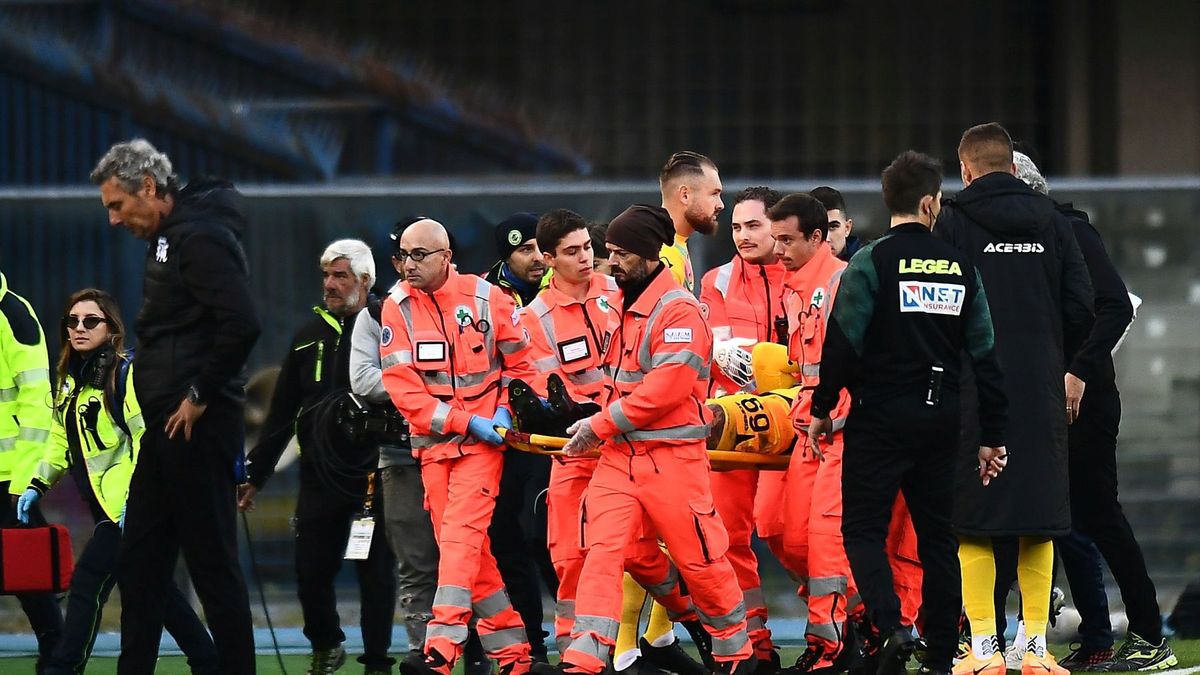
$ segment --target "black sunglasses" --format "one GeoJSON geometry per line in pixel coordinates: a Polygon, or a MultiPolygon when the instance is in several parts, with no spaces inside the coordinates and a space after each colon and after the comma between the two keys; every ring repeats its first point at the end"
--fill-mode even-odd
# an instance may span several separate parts
{"type": "Polygon", "coordinates": [[[81,322],[86,330],[90,330],[94,329],[102,323],[108,323],[107,318],[96,316],[89,316],[82,318],[75,316],[68,316],[63,318],[66,327],[70,329],[76,329],[81,322]]]}

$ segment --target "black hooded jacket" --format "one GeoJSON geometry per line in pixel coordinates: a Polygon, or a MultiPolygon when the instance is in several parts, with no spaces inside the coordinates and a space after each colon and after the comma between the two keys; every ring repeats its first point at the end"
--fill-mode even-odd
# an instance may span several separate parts
{"type": "Polygon", "coordinates": [[[1127,288],[1108,255],[1099,232],[1090,222],[1088,214],[1075,208],[1069,203],[1057,205],[1058,211],[1068,218],[1086,263],[1094,291],[1095,321],[1082,344],[1067,343],[1068,370],[1086,383],[1085,400],[1089,394],[1116,387],[1112,352],[1135,315],[1127,288]]]}
{"type": "Polygon", "coordinates": [[[995,348],[1010,408],[1005,436],[1009,458],[1006,470],[985,489],[978,480],[977,455],[979,434],[974,386],[967,368],[961,401],[964,409],[962,454],[958,472],[954,521],[959,533],[980,536],[1054,536],[1068,533],[1071,523],[1067,485],[1067,431],[1064,384],[1064,345],[1081,345],[1092,324],[1092,289],[1087,268],[1069,223],[1050,200],[1008,173],[996,172],[982,176],[945,203],[934,232],[967,254],[979,272],[988,296],[995,333],[995,348]]]}
{"type": "Polygon", "coordinates": [[[136,324],[138,343],[134,372],[135,386],[148,425],[165,419],[180,403],[193,385],[204,402],[243,402],[246,360],[259,335],[260,327],[248,286],[249,267],[240,241],[245,222],[239,207],[240,195],[231,183],[218,178],[194,179],[176,195],[174,206],[149,244],[146,257],[143,302],[136,324]]]}

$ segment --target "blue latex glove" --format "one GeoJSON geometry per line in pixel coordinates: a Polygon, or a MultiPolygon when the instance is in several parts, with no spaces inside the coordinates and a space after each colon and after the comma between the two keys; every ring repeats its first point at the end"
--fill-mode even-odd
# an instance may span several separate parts
{"type": "Polygon", "coordinates": [[[35,504],[40,500],[41,494],[36,490],[32,488],[27,488],[25,492],[19,497],[17,504],[17,516],[20,522],[27,525],[30,524],[30,511],[35,504]]]}
{"type": "Polygon", "coordinates": [[[468,425],[468,433],[477,439],[483,442],[496,445],[503,445],[503,439],[496,431],[493,426],[494,421],[477,415],[472,417],[468,425]]]}
{"type": "Polygon", "coordinates": [[[492,421],[493,426],[509,430],[513,429],[513,420],[511,412],[507,408],[499,407],[496,411],[492,421]]]}

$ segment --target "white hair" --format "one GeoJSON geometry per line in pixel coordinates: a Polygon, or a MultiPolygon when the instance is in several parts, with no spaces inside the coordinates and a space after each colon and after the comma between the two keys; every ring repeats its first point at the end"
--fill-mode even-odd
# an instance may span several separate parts
{"type": "Polygon", "coordinates": [[[1013,151],[1013,162],[1016,166],[1016,177],[1024,182],[1035,191],[1044,195],[1048,195],[1049,188],[1046,180],[1032,159],[1025,154],[1019,151],[1013,151]]]}
{"type": "Polygon", "coordinates": [[[329,244],[321,256],[320,263],[322,267],[340,259],[346,259],[349,263],[350,268],[356,279],[366,275],[368,279],[368,288],[373,287],[376,279],[376,266],[371,250],[363,241],[355,239],[341,239],[329,244]]]}
{"type": "Polygon", "coordinates": [[[145,176],[151,176],[160,195],[175,191],[178,186],[178,179],[173,172],[173,166],[167,155],[159,151],[145,139],[137,138],[129,141],[115,144],[98,162],[89,177],[92,183],[100,185],[114,177],[126,192],[134,194],[139,190],[145,176]]]}

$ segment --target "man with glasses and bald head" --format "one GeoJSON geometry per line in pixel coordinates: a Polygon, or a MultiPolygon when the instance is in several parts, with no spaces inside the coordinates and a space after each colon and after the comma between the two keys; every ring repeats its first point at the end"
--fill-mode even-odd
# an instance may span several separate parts
{"type": "Polygon", "coordinates": [[[498,494],[504,442],[499,430],[512,428],[512,413],[505,405],[509,383],[514,379],[532,380],[535,375],[525,332],[513,300],[481,277],[457,273],[451,262],[453,254],[445,227],[427,218],[405,228],[395,255],[405,277],[392,291],[382,310],[380,345],[383,384],[396,407],[409,420],[413,452],[417,456],[440,553],[437,586],[423,654],[413,654],[400,665],[404,675],[448,675],[462,654],[473,615],[485,651],[498,661],[505,675],[522,675],[530,669],[530,648],[520,616],[512,608],[490,549],[487,532],[498,494]]]}

